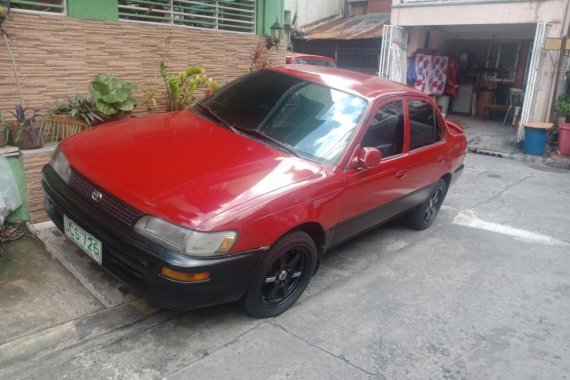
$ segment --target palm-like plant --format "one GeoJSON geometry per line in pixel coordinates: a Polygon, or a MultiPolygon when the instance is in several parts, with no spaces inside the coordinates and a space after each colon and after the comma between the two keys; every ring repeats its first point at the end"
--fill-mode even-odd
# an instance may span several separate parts
{"type": "Polygon", "coordinates": [[[99,112],[96,108],[93,100],[80,94],[77,94],[68,98],[65,102],[58,104],[54,107],[54,114],[68,115],[74,119],[84,122],[89,126],[96,124],[104,120],[99,112]]]}
{"type": "Polygon", "coordinates": [[[207,76],[204,68],[200,66],[189,66],[183,71],[176,74],[168,73],[166,65],[162,59],[160,62],[160,73],[164,81],[168,99],[168,111],[177,111],[185,109],[196,100],[195,93],[203,88],[207,93],[214,91],[219,88],[219,84],[212,78],[207,76]]]}

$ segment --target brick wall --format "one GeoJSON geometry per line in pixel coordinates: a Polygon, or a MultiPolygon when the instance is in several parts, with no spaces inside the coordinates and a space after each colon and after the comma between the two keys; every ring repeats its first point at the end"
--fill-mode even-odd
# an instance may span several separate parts
{"type": "MultiPolygon", "coordinates": [[[[87,95],[89,82],[99,73],[110,73],[141,86],[156,86],[162,89],[158,71],[158,61],[163,57],[172,71],[180,71],[188,65],[204,65],[209,75],[222,84],[248,71],[250,62],[248,57],[259,41],[264,41],[263,37],[248,34],[194,29],[163,25],[155,25],[118,21],[93,21],[61,16],[35,15],[12,12],[5,24],[5,29],[10,37],[11,45],[19,73],[26,105],[36,107],[44,106],[63,100],[77,92],[87,95]]],[[[0,109],[4,114],[19,102],[16,85],[6,47],[0,42],[0,109]]],[[[271,63],[284,63],[285,49],[278,51],[271,49],[271,63]]]]}

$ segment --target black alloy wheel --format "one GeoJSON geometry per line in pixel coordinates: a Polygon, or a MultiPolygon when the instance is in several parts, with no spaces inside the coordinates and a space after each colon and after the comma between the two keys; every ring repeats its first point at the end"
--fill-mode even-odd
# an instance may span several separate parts
{"type": "Polygon", "coordinates": [[[431,226],[437,215],[445,198],[447,191],[447,183],[441,178],[433,187],[427,199],[419,206],[405,215],[405,221],[409,227],[418,230],[424,230],[431,226]]]}
{"type": "Polygon", "coordinates": [[[439,187],[435,189],[427,200],[428,204],[424,213],[424,223],[431,223],[437,214],[441,205],[443,198],[443,187],[439,187]]]}
{"type": "Polygon", "coordinates": [[[275,260],[267,272],[262,290],[262,302],[271,305],[276,305],[285,302],[296,293],[299,287],[306,268],[307,254],[302,248],[297,248],[284,253],[280,256],[278,260],[275,260]]]}
{"type": "Polygon", "coordinates": [[[302,231],[294,231],[281,238],[268,252],[266,257],[254,277],[241,302],[250,315],[259,318],[273,317],[282,313],[294,304],[306,288],[315,270],[317,259],[317,250],[314,242],[310,236],[302,231]]]}

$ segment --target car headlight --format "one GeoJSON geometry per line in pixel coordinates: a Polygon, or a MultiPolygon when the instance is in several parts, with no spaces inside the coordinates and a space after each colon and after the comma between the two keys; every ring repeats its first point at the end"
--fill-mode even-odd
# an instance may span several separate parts
{"type": "Polygon", "coordinates": [[[149,216],[143,216],[136,224],[134,228],[136,232],[165,247],[187,256],[197,256],[204,257],[220,255],[228,253],[234,244],[237,238],[237,233],[234,231],[210,232],[201,232],[185,228],[168,222],[162,219],[149,216]]]}
{"type": "Polygon", "coordinates": [[[55,150],[50,161],[50,164],[54,170],[61,178],[65,183],[69,183],[71,172],[71,168],[67,159],[63,153],[58,149],[55,150]]]}

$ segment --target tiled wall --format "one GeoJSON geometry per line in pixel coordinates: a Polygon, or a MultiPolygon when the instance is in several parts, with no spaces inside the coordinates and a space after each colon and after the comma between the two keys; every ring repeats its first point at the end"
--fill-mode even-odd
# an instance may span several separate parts
{"type": "Polygon", "coordinates": [[[49,219],[43,208],[44,195],[41,186],[41,170],[43,167],[49,160],[53,152],[53,147],[48,147],[38,150],[20,151],[24,174],[24,178],[26,189],[27,203],[28,207],[29,219],[32,223],[42,222],[49,219]]]}
{"type": "MultiPolygon", "coordinates": [[[[154,86],[161,89],[163,84],[158,72],[158,62],[163,57],[171,70],[177,72],[189,65],[203,65],[210,76],[223,83],[249,71],[250,55],[258,42],[264,42],[264,38],[250,34],[194,29],[163,25],[154,25],[120,21],[94,21],[62,16],[36,15],[13,12],[3,25],[9,36],[23,90],[25,104],[34,107],[42,107],[64,99],[78,92],[87,95],[89,82],[99,73],[110,73],[141,86],[154,86]]],[[[4,43],[0,43],[0,109],[6,114],[19,100],[11,64],[4,43]]],[[[278,51],[271,49],[271,59],[274,64],[284,63],[285,49],[278,51]]]]}
{"type": "MultiPolygon", "coordinates": [[[[265,38],[254,35],[125,22],[103,21],[92,21],[68,17],[26,14],[13,12],[4,25],[9,37],[23,91],[25,105],[33,107],[47,107],[76,93],[88,94],[88,84],[98,73],[110,73],[143,87],[154,87],[162,89],[163,83],[158,72],[158,63],[161,58],[165,59],[171,71],[181,71],[188,65],[204,65],[208,74],[222,84],[249,71],[251,54],[258,43],[263,43],[265,38]]],[[[48,161],[51,153],[46,151],[31,151],[22,155],[30,218],[33,223],[47,220],[47,216],[43,210],[43,193],[40,185],[41,169],[48,161]]],[[[14,75],[6,47],[0,42],[0,107],[5,117],[9,118],[8,112],[19,102],[14,75]]],[[[285,50],[271,49],[271,61],[275,64],[284,63],[285,50]]]]}

